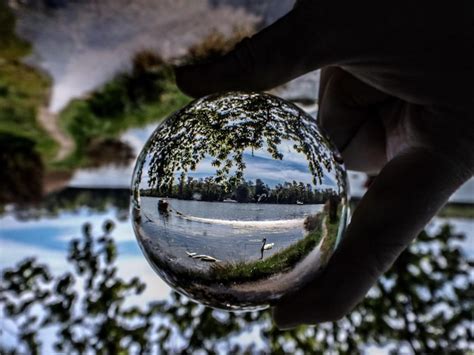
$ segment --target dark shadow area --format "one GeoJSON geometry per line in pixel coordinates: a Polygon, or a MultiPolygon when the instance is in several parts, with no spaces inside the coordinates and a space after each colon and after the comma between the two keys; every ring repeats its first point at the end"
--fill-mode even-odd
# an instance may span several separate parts
{"type": "Polygon", "coordinates": [[[34,149],[35,145],[31,140],[7,134],[0,133],[0,206],[3,205],[13,203],[23,206],[28,204],[40,202],[43,192],[43,186],[42,186],[44,171],[44,167],[41,158],[34,149]]]}

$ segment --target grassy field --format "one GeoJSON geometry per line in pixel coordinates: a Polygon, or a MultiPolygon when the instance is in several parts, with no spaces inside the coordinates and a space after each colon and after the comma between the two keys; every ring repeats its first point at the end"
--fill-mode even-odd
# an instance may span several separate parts
{"type": "Polygon", "coordinates": [[[312,230],[302,239],[296,243],[286,248],[281,250],[267,258],[251,262],[225,263],[216,263],[211,266],[211,278],[223,283],[230,282],[238,282],[253,281],[291,270],[295,265],[305,257],[322,241],[321,247],[322,261],[324,263],[328,261],[335,247],[339,225],[342,215],[343,209],[342,205],[338,207],[337,218],[332,222],[329,221],[329,217],[324,212],[315,216],[318,222],[314,225],[312,230]]]}
{"type": "Polygon", "coordinates": [[[211,272],[211,277],[223,283],[234,282],[242,282],[259,280],[276,274],[291,270],[294,266],[313,250],[315,246],[319,243],[323,235],[323,228],[317,228],[310,233],[304,238],[296,243],[264,259],[251,262],[221,263],[216,263],[212,265],[211,272]]]}
{"type": "Polygon", "coordinates": [[[249,282],[263,279],[279,273],[283,273],[293,269],[295,265],[305,257],[320,243],[324,235],[325,237],[321,247],[323,262],[327,261],[336,242],[339,223],[341,215],[339,214],[337,220],[329,224],[329,218],[323,214],[319,215],[319,225],[310,232],[302,239],[289,247],[285,248],[262,260],[235,262],[218,262],[211,265],[210,270],[206,272],[194,271],[184,268],[177,269],[171,268],[165,258],[161,258],[153,254],[149,255],[151,261],[161,270],[165,270],[168,275],[173,275],[173,277],[182,281],[186,280],[190,282],[215,283],[229,284],[235,282],[249,282]]]}

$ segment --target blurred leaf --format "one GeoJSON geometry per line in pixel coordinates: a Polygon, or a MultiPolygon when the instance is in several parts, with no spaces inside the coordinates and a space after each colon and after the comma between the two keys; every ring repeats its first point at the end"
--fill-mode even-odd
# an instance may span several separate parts
{"type": "Polygon", "coordinates": [[[321,324],[315,327],[302,326],[288,331],[280,331],[273,326],[269,311],[234,313],[218,311],[196,304],[180,294],[172,292],[169,299],[142,305],[126,305],[129,297],[142,293],[146,285],[136,277],[126,282],[116,276],[116,245],[110,236],[93,238],[89,226],[83,229],[84,237],[71,241],[68,258],[77,272],[52,277],[48,267],[40,264],[33,258],[26,259],[13,268],[5,269],[1,276],[1,289],[0,306],[5,321],[16,325],[16,339],[18,346],[14,350],[0,345],[1,353],[41,353],[42,330],[52,327],[58,331],[53,345],[55,351],[63,353],[102,353],[107,354],[152,353],[253,353],[257,352],[274,353],[336,353],[347,354],[360,353],[366,344],[386,346],[397,354],[401,351],[400,344],[416,353],[466,353],[472,348],[473,340],[471,322],[474,303],[472,278],[473,262],[464,256],[451,228],[446,226],[436,235],[421,233],[417,241],[404,251],[392,268],[378,281],[364,301],[349,315],[338,322],[321,324]],[[247,335],[255,328],[260,335],[258,339],[247,335]]]}

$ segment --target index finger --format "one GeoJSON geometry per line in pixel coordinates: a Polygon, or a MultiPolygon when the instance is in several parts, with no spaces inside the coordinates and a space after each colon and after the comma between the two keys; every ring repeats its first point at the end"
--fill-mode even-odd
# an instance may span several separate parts
{"type": "Polygon", "coordinates": [[[368,42],[369,36],[363,34],[369,31],[363,17],[367,15],[363,5],[355,5],[350,1],[319,1],[300,1],[294,9],[281,19],[250,38],[245,39],[233,50],[221,58],[210,63],[180,67],[175,70],[177,84],[182,91],[191,96],[196,97],[215,92],[234,90],[250,90],[259,91],[266,90],[286,82],[309,71],[331,64],[342,62],[362,51],[365,46],[361,42],[368,42]]]}

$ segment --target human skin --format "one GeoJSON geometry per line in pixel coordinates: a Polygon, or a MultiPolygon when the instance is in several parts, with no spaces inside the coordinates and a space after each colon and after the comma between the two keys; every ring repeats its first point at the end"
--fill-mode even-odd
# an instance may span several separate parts
{"type": "Polygon", "coordinates": [[[342,242],[323,273],[298,292],[283,298],[273,311],[274,320],[280,328],[337,320],[349,313],[364,297],[370,288],[446,202],[453,192],[474,174],[474,1],[461,0],[451,4],[424,0],[414,1],[403,0],[383,2],[372,0],[357,2],[346,0],[306,0],[299,2],[291,12],[271,26],[239,44],[227,55],[208,63],[176,68],[177,85],[187,94],[198,97],[211,93],[232,90],[266,90],[286,82],[309,71],[322,68],[319,101],[318,122],[340,149],[347,168],[378,175],[355,210],[342,242]]]}

